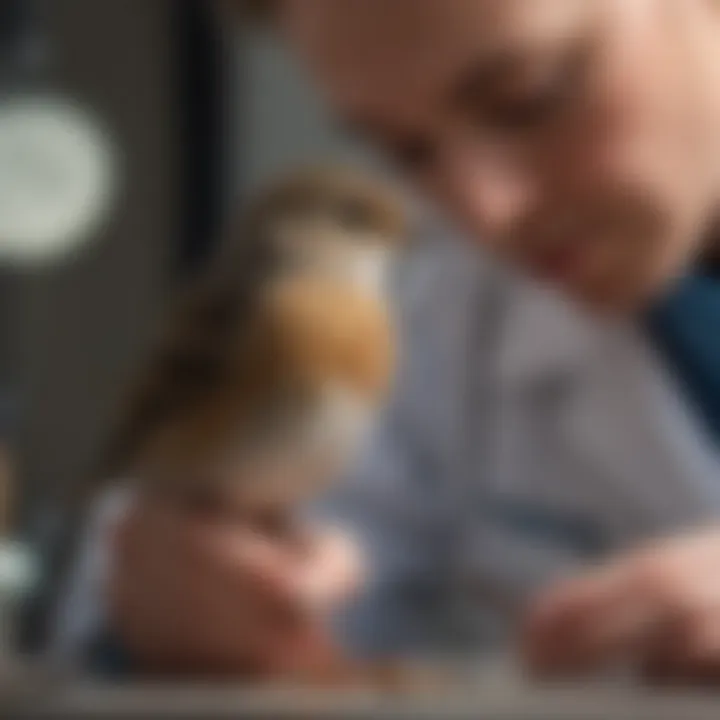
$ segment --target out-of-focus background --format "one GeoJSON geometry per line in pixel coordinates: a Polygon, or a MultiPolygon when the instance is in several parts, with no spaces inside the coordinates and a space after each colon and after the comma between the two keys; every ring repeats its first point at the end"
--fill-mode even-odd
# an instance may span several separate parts
{"type": "Polygon", "coordinates": [[[197,0],[0,0],[0,137],[0,203],[10,219],[0,223],[0,236],[6,248],[0,255],[0,419],[11,464],[11,527],[40,563],[40,581],[22,616],[21,641],[29,649],[41,646],[66,551],[76,488],[86,481],[127,380],[142,357],[168,292],[204,262],[228,209],[270,175],[298,161],[359,153],[336,135],[294,67],[270,40],[229,26],[210,1],[197,0]],[[43,226],[37,218],[59,209],[44,206],[53,181],[73,188],[55,220],[43,226]],[[27,178],[3,199],[3,165],[8,173],[27,178]],[[24,238],[35,242],[32,256],[12,248],[24,238]]]}

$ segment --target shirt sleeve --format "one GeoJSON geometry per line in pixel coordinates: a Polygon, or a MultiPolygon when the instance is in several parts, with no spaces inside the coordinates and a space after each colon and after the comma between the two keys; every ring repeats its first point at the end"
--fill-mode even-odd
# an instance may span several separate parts
{"type": "Polygon", "coordinates": [[[95,661],[102,655],[110,656],[110,651],[119,657],[120,647],[110,640],[106,601],[104,590],[110,566],[110,537],[114,528],[133,501],[132,494],[129,488],[119,486],[108,491],[98,498],[89,514],[89,518],[81,539],[79,552],[68,575],[51,631],[51,635],[47,650],[50,658],[65,666],[69,665],[84,670],[104,671],[95,661]]]}

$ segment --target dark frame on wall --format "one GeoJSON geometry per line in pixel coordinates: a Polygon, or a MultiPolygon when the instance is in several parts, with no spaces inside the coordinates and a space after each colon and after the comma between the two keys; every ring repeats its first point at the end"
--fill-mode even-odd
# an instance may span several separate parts
{"type": "Polygon", "coordinates": [[[205,0],[177,0],[175,16],[180,84],[179,95],[181,107],[180,118],[184,165],[182,236],[179,243],[178,254],[179,273],[182,278],[202,266],[212,252],[223,222],[228,179],[231,174],[232,153],[229,149],[234,130],[231,126],[233,98],[236,89],[231,86],[233,52],[227,41],[228,35],[219,27],[220,17],[205,0]]]}
{"type": "MultiPolygon", "coordinates": [[[[64,0],[54,6],[56,24],[69,38],[82,34],[83,46],[73,46],[72,84],[87,96],[97,97],[111,125],[118,125],[129,161],[130,194],[116,228],[111,229],[106,258],[97,255],[77,270],[76,289],[68,286],[78,300],[82,288],[97,290],[100,274],[130,272],[141,277],[143,297],[99,321],[105,326],[123,322],[122,359],[103,351],[93,361],[93,382],[101,390],[128,359],[132,360],[145,341],[150,320],[138,313],[154,314],[168,288],[197,271],[211,253],[222,222],[233,153],[227,148],[232,139],[228,106],[234,100],[227,84],[232,80],[231,49],[207,0],[171,0],[147,5],[147,19],[136,16],[144,4],[135,0],[133,8],[121,6],[126,0],[118,0],[110,14],[122,19],[110,46],[126,47],[140,42],[132,64],[134,74],[148,69],[138,92],[143,105],[131,107],[108,87],[102,72],[115,72],[107,57],[91,68],[94,53],[109,53],[101,37],[111,29],[106,25],[97,37],[83,36],[78,23],[86,21],[90,0],[64,0]],[[138,36],[122,38],[124,28],[138,36]],[[151,117],[142,116],[147,103],[151,117]],[[123,257],[123,264],[118,270],[117,257],[123,257]]],[[[92,465],[90,447],[70,449],[71,462],[60,456],[61,472],[49,479],[45,467],[30,488],[23,533],[40,555],[43,579],[21,619],[19,643],[25,652],[41,651],[49,639],[56,610],[65,590],[87,513],[85,493],[65,487],[70,482],[81,484],[88,480],[72,468],[92,465]],[[49,491],[44,484],[58,478],[63,486],[49,491]]],[[[105,399],[84,410],[83,423],[71,436],[75,443],[92,443],[80,431],[95,419],[97,404],[106,410],[105,399]]],[[[79,328],[94,324],[78,317],[79,328]]],[[[60,68],[60,82],[65,80],[64,68],[60,68]]],[[[53,388],[60,381],[50,378],[53,388]]]]}

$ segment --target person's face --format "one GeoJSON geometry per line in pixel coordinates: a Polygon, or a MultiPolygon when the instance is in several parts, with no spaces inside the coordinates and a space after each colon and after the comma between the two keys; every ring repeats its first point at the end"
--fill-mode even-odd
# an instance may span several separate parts
{"type": "Polygon", "coordinates": [[[317,80],[341,118],[379,145],[401,168],[493,252],[594,307],[608,310],[635,309],[687,263],[714,216],[720,195],[720,11],[714,0],[286,0],[280,18],[281,28],[317,80]]]}

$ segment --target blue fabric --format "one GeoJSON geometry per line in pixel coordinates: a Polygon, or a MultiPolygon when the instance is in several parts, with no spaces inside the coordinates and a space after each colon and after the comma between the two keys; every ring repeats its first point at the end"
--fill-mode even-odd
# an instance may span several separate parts
{"type": "Polygon", "coordinates": [[[671,372],[676,376],[692,407],[697,413],[711,438],[716,444],[720,444],[720,278],[709,272],[699,270],[683,278],[650,312],[647,319],[649,333],[671,372]]]}

